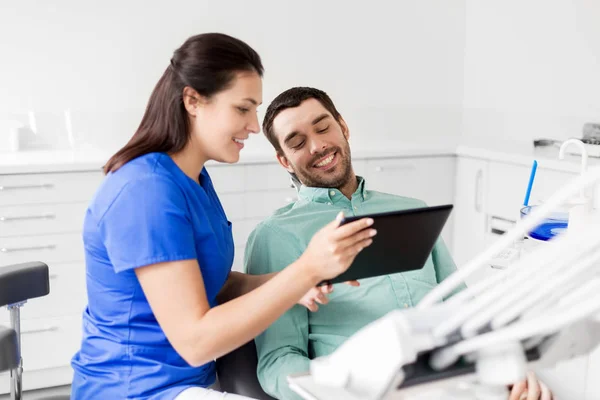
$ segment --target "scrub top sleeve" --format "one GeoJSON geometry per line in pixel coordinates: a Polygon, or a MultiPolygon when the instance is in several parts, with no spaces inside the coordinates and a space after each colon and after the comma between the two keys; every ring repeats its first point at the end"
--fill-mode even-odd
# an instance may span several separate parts
{"type": "Polygon", "coordinates": [[[195,248],[194,233],[185,197],[179,186],[165,178],[151,177],[130,182],[124,187],[99,221],[99,230],[112,265],[117,273],[143,266],[164,262],[188,259],[197,259],[195,248]]]}

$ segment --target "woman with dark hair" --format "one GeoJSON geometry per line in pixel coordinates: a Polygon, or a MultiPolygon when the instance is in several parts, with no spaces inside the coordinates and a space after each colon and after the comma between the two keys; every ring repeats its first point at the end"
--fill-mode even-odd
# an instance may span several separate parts
{"type": "Polygon", "coordinates": [[[240,396],[222,394],[210,389],[216,378],[214,360],[251,340],[296,303],[309,301],[326,302],[326,298],[316,285],[345,271],[359,251],[371,243],[370,219],[365,219],[339,227],[339,217],[314,235],[302,257],[278,274],[251,276],[231,271],[234,254],[232,230],[204,165],[210,160],[235,164],[249,134],[260,132],[256,110],[262,99],[262,65],[259,55],[244,42],[223,34],[202,34],[190,38],[177,50],[151,95],[139,128],[128,143],[109,160],[104,169],[106,177],[87,209],[83,237],[86,258],[88,305],[83,315],[83,336],[81,348],[73,358],[74,377],[72,388],[72,399],[192,399],[235,398],[240,396]]]}

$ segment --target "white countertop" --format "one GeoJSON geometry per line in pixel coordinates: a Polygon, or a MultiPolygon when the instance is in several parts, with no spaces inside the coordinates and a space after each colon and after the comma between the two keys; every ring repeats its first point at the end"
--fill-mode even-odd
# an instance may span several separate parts
{"type": "MultiPolygon", "coordinates": [[[[429,144],[400,142],[382,143],[368,146],[357,144],[352,145],[352,155],[355,159],[378,158],[385,158],[459,156],[530,166],[533,159],[537,159],[540,167],[571,172],[577,172],[580,168],[580,160],[578,156],[568,155],[565,160],[558,160],[558,148],[549,148],[534,151],[533,144],[521,144],[496,142],[492,143],[488,141],[481,143],[470,141],[458,145],[452,144],[438,144],[434,146],[429,144]]],[[[86,150],[45,150],[23,151],[12,153],[0,153],[0,174],[88,171],[100,170],[104,164],[112,154],[106,151],[88,149],[86,150]]],[[[262,151],[260,152],[242,152],[240,164],[272,163],[276,162],[274,152],[262,151]]],[[[588,165],[600,165],[600,158],[589,158],[588,165]]],[[[211,161],[209,165],[219,165],[211,161]]]]}
{"type": "MultiPolygon", "coordinates": [[[[533,143],[520,143],[497,141],[492,142],[488,141],[484,142],[469,141],[457,146],[454,153],[458,156],[488,160],[531,167],[534,159],[538,161],[538,166],[544,168],[560,171],[573,172],[579,172],[581,169],[581,157],[578,155],[566,154],[564,159],[560,160],[558,156],[559,152],[559,147],[544,147],[534,148],[533,143]]],[[[588,157],[588,166],[596,166],[600,165],[600,158],[588,157]]]]}
{"type": "MultiPolygon", "coordinates": [[[[111,152],[89,149],[84,150],[35,150],[4,153],[0,153],[0,174],[43,173],[53,172],[100,171],[112,154],[111,152]]],[[[448,146],[440,146],[435,149],[422,144],[405,144],[390,146],[385,145],[380,148],[359,148],[351,152],[354,159],[379,158],[415,157],[430,156],[451,156],[455,154],[455,148],[448,146]]],[[[276,163],[275,152],[246,152],[242,151],[239,163],[246,164],[276,163]]],[[[215,166],[220,164],[215,162],[211,162],[207,164],[215,166]]]]}

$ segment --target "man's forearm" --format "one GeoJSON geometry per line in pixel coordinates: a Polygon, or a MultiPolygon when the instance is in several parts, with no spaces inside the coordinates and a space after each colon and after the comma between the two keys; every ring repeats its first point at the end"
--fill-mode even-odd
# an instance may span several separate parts
{"type": "Polygon", "coordinates": [[[259,275],[251,275],[233,271],[231,272],[227,281],[219,293],[217,297],[219,304],[222,304],[247,293],[255,289],[274,277],[278,273],[274,273],[259,275]]]}

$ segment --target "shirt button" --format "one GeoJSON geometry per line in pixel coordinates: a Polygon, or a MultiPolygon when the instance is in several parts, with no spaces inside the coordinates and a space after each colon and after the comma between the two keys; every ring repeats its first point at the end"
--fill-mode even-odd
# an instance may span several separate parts
{"type": "Polygon", "coordinates": [[[330,195],[333,196],[335,196],[336,192],[334,191],[330,191],[330,195]]]}
{"type": "Polygon", "coordinates": [[[404,306],[404,308],[408,308],[409,307],[407,303],[405,303],[404,306]]]}
{"type": "Polygon", "coordinates": [[[331,202],[327,202],[327,205],[332,205],[332,203],[331,202]]]}
{"type": "Polygon", "coordinates": [[[357,210],[359,208],[356,206],[354,206],[354,210],[357,210]]]}

